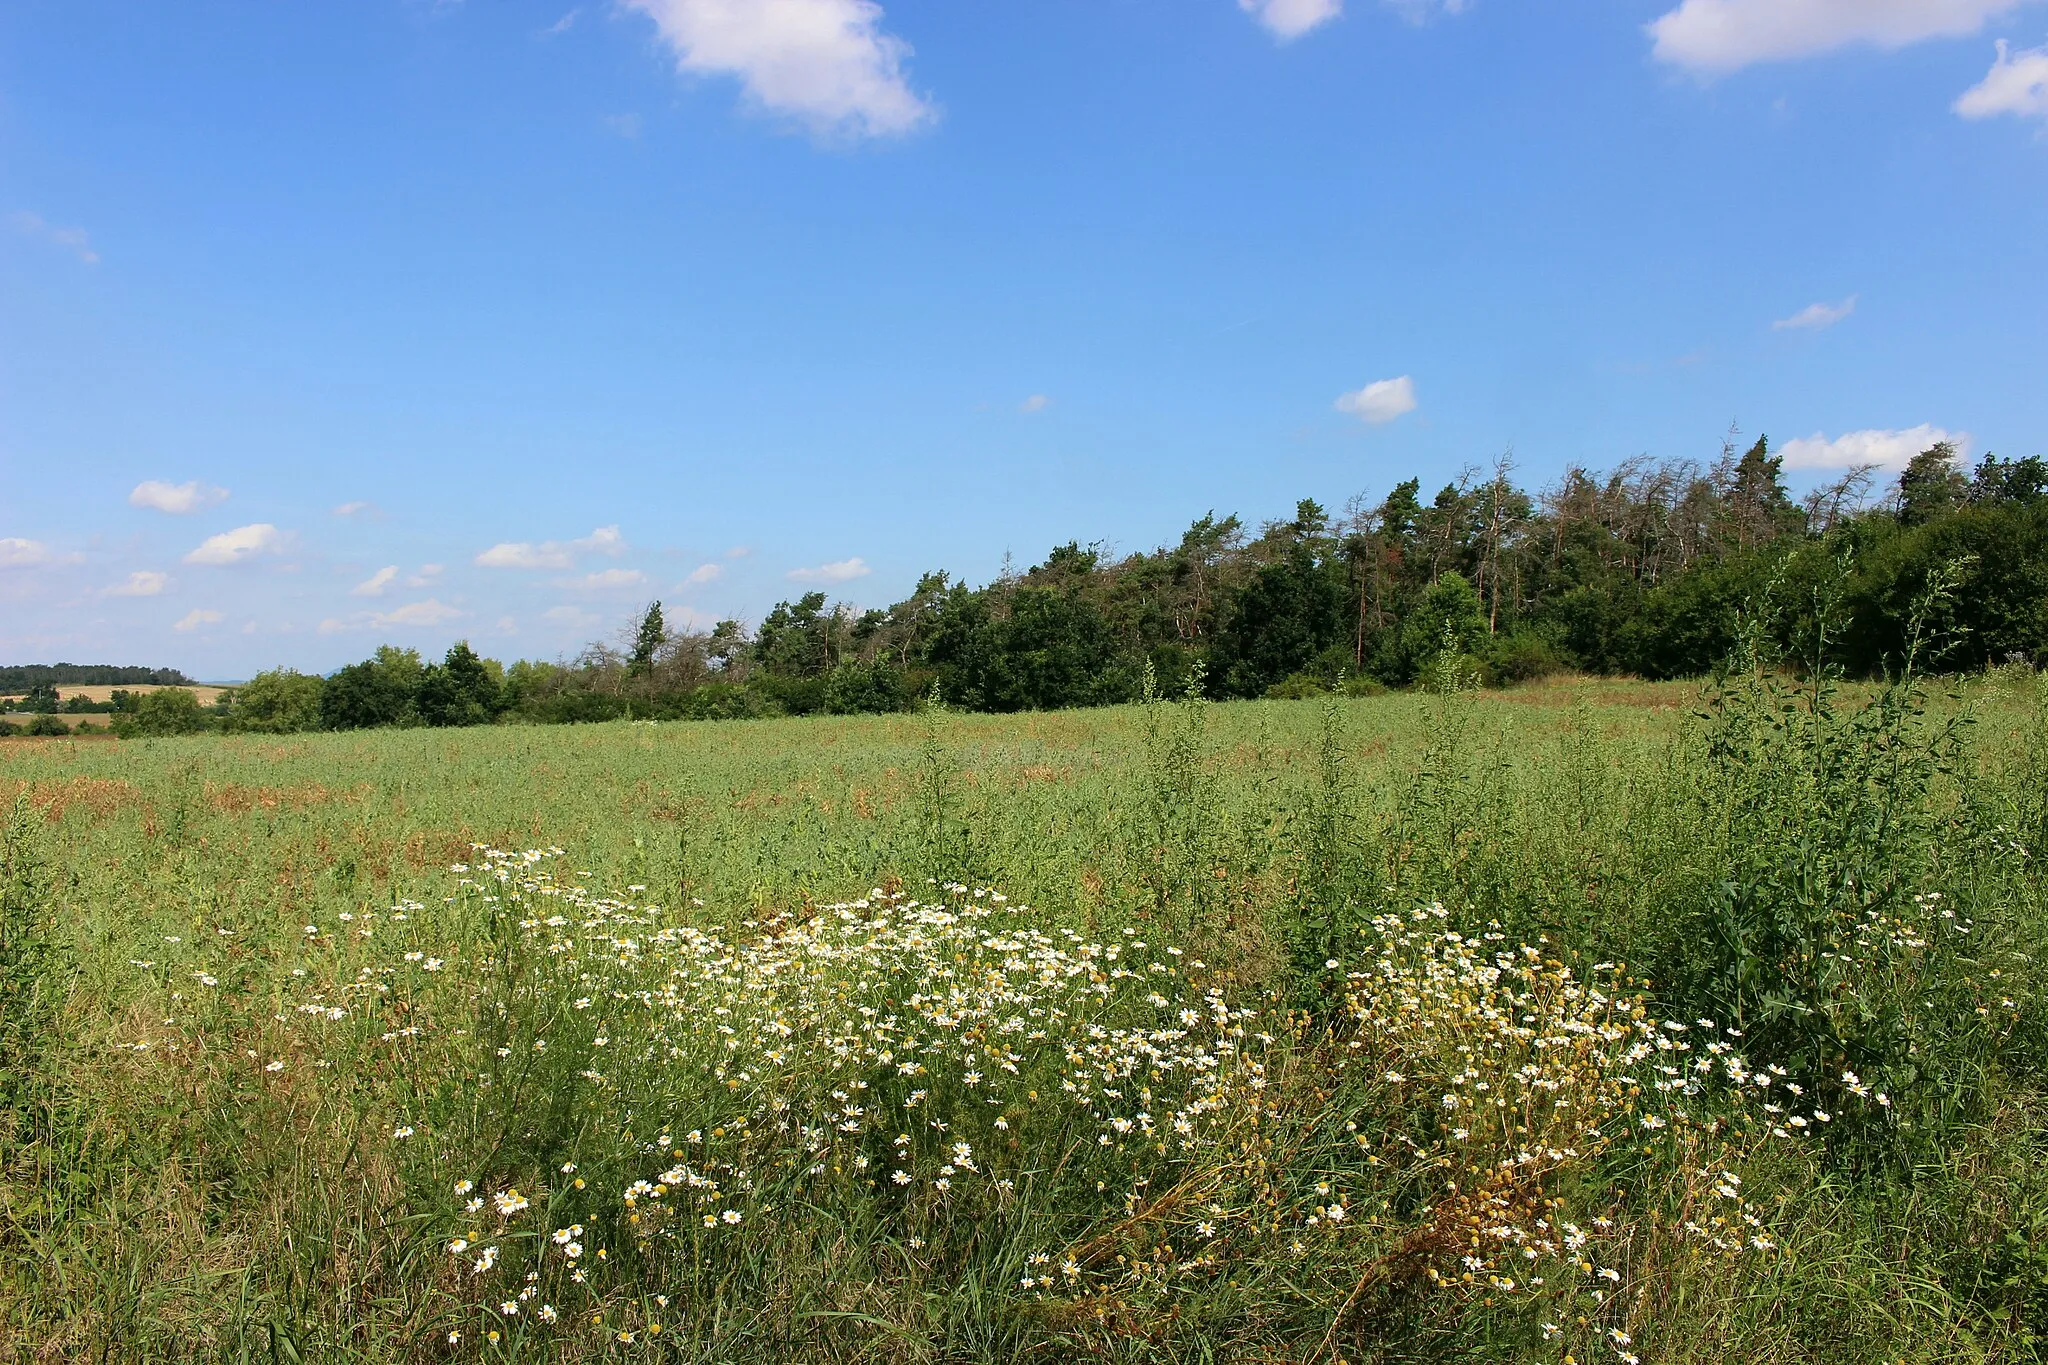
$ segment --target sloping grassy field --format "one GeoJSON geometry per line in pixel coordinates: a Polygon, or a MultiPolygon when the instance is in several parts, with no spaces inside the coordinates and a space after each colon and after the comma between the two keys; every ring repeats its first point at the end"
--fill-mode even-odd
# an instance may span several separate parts
{"type": "Polygon", "coordinates": [[[1581,681],[1489,694],[1130,708],[1006,717],[953,715],[0,745],[0,797],[16,801],[5,871],[0,1332],[13,1359],[1336,1360],[2034,1360],[2048,1322],[2048,1202],[2036,995],[2048,726],[2036,681],[2005,676],[1918,704],[1904,690],[1825,695],[1581,681]]]}

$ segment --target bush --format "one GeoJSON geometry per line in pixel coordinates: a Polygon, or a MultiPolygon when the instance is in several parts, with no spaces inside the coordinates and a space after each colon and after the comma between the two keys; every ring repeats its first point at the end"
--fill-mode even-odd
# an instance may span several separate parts
{"type": "Polygon", "coordinates": [[[263,733],[295,733],[319,728],[325,680],[316,675],[303,674],[289,668],[280,668],[259,673],[236,692],[231,718],[225,729],[263,733]]]}
{"type": "Polygon", "coordinates": [[[1490,678],[1499,686],[1536,680],[1569,670],[1569,664],[1558,647],[1536,631],[1525,627],[1495,637],[1484,653],[1490,678]]]}
{"type": "Polygon", "coordinates": [[[198,733],[211,729],[213,724],[193,692],[180,688],[166,688],[141,696],[132,712],[118,716],[115,722],[116,732],[125,738],[174,736],[198,733]]]}

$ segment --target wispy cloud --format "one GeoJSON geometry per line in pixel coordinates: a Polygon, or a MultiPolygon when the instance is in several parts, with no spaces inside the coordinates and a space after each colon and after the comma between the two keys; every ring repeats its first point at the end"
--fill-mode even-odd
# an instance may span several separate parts
{"type": "Polygon", "coordinates": [[[1656,59],[1706,75],[1725,74],[1755,63],[1811,56],[1858,43],[1892,50],[1931,38],[1963,36],[1978,31],[1988,20],[2010,12],[2033,0],[1687,0],[1648,25],[1656,59]]]}
{"type": "Polygon", "coordinates": [[[724,570],[721,565],[714,563],[704,563],[689,573],[677,587],[679,591],[716,581],[723,576],[724,570]]]}
{"type": "Polygon", "coordinates": [[[801,568],[790,571],[786,576],[791,581],[811,583],[836,584],[850,581],[869,575],[872,571],[859,556],[840,561],[809,568],[801,568]]]}
{"type": "Polygon", "coordinates": [[[1046,410],[1051,404],[1051,400],[1046,394],[1032,394],[1019,404],[1018,411],[1024,414],[1034,414],[1046,410]]]}
{"type": "Polygon", "coordinates": [[[281,553],[288,543],[288,536],[272,524],[256,523],[211,536],[183,558],[185,563],[195,565],[228,565],[240,563],[259,555],[281,553]]]}
{"type": "Polygon", "coordinates": [[[1334,402],[1337,410],[1356,416],[1368,424],[1384,424],[1414,410],[1418,405],[1414,383],[1409,375],[1375,381],[1358,390],[1343,394],[1334,402]]]}
{"type": "Polygon", "coordinates": [[[1985,77],[1956,100],[1953,107],[1955,114],[1968,119],[1981,119],[2001,115],[2048,119],[2048,45],[2012,53],[2006,40],[2000,39],[1995,44],[1995,62],[1985,77]]]}
{"type": "Polygon", "coordinates": [[[597,614],[580,607],[569,605],[561,605],[549,609],[542,613],[542,619],[554,626],[567,629],[588,630],[600,624],[603,618],[597,614]]]}
{"type": "Polygon", "coordinates": [[[1385,0],[1386,4],[1412,23],[1421,24],[1440,15],[1455,16],[1463,13],[1469,7],[1469,0],[1385,0]]]}
{"type": "Polygon", "coordinates": [[[23,236],[47,242],[69,251],[85,264],[97,264],[101,259],[91,245],[86,231],[76,227],[62,227],[48,222],[36,213],[23,210],[10,213],[6,218],[11,229],[23,236]]]}
{"type": "Polygon", "coordinates": [[[389,588],[398,575],[397,565],[389,565],[378,570],[369,578],[349,589],[351,596],[372,598],[382,596],[389,588]]]}
{"type": "Polygon", "coordinates": [[[544,38],[554,37],[568,32],[576,23],[582,11],[580,6],[568,11],[552,24],[539,32],[538,36],[544,38]]]}
{"type": "Polygon", "coordinates": [[[611,590],[642,586],[648,581],[646,574],[637,569],[613,568],[586,574],[574,579],[561,581],[561,586],[592,591],[611,590]]]}
{"type": "Polygon", "coordinates": [[[335,634],[353,631],[414,627],[433,627],[461,617],[466,613],[451,605],[430,598],[398,607],[388,612],[357,612],[345,618],[328,618],[320,622],[317,628],[320,634],[335,634]]]}
{"type": "Polygon", "coordinates": [[[103,590],[103,595],[111,597],[148,597],[163,594],[170,582],[169,575],[159,571],[138,570],[130,573],[125,580],[103,590]]]}
{"type": "Polygon", "coordinates": [[[475,556],[474,563],[481,567],[513,569],[572,569],[579,554],[593,552],[615,556],[627,548],[617,525],[595,529],[589,536],[572,541],[520,542],[501,542],[475,556]]]}
{"type": "Polygon", "coordinates": [[[788,117],[820,134],[884,138],[911,132],[935,118],[934,107],[910,88],[902,65],[912,51],[906,43],[883,30],[884,9],[872,0],[624,0],[625,6],[648,15],[685,73],[737,76],[750,102],[771,114],[788,117]]]}
{"type": "Polygon", "coordinates": [[[1872,466],[1891,471],[1903,470],[1913,457],[1943,441],[1952,442],[1962,452],[1967,452],[1971,440],[1967,432],[1953,432],[1925,423],[1907,429],[1869,429],[1845,433],[1831,439],[1820,433],[1783,443],[1777,451],[1787,469],[1837,469],[1872,466]]]}
{"type": "Polygon", "coordinates": [[[381,509],[372,502],[361,500],[343,502],[331,510],[333,515],[347,518],[360,517],[373,519],[382,515],[381,509]]]}
{"type": "Polygon", "coordinates": [[[172,514],[185,514],[225,500],[229,495],[227,489],[203,485],[197,481],[175,484],[150,479],[137,485],[127,497],[131,506],[156,510],[172,514]]]}
{"type": "Polygon", "coordinates": [[[1774,330],[1821,330],[1832,326],[1854,313],[1859,296],[1851,295],[1838,304],[1814,303],[1787,318],[1779,319],[1772,324],[1774,330]]]}
{"type": "Polygon", "coordinates": [[[220,623],[225,617],[221,611],[212,609],[194,608],[172,625],[174,630],[181,633],[191,633],[205,626],[220,623]]]}

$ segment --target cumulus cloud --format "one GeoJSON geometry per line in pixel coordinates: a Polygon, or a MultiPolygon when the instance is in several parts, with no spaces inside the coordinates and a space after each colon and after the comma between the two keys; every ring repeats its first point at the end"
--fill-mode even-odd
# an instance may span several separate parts
{"type": "Polygon", "coordinates": [[[29,539],[8,537],[0,539],[0,569],[36,567],[55,562],[55,556],[47,544],[29,539]]]}
{"type": "Polygon", "coordinates": [[[1822,330],[1850,316],[1855,310],[1858,296],[1852,295],[1838,304],[1814,303],[1786,318],[1773,322],[1773,330],[1822,330]]]}
{"type": "Polygon", "coordinates": [[[478,554],[473,561],[480,567],[520,569],[572,569],[579,554],[593,552],[614,556],[625,550],[625,543],[617,525],[595,529],[588,537],[564,542],[501,542],[478,554]]]}
{"type": "Polygon", "coordinates": [[[229,495],[227,489],[205,486],[196,481],[173,485],[163,481],[149,480],[137,485],[128,496],[130,506],[152,509],[172,514],[184,514],[226,499],[229,495]]]}
{"type": "Polygon", "coordinates": [[[724,570],[721,565],[714,563],[705,563],[692,570],[677,587],[679,591],[715,581],[723,576],[724,570]]]}
{"type": "Polygon", "coordinates": [[[206,625],[217,624],[224,619],[223,612],[211,609],[194,608],[174,624],[173,630],[183,633],[191,633],[206,625]]]}
{"type": "Polygon", "coordinates": [[[1970,441],[1969,433],[1953,432],[1925,423],[1911,428],[1894,430],[1869,429],[1845,433],[1831,440],[1822,433],[1786,442],[1776,449],[1786,469],[1837,469],[1872,466],[1892,471],[1902,470],[1914,456],[1943,441],[1952,442],[1960,452],[1967,452],[1970,441]]]}
{"type": "Polygon", "coordinates": [[[1342,0],[1238,0],[1239,6],[1283,42],[1292,40],[1339,16],[1342,11],[1342,0]]]}
{"type": "Polygon", "coordinates": [[[272,524],[256,523],[211,536],[183,558],[185,563],[196,565],[229,565],[242,562],[258,555],[280,553],[285,547],[288,537],[272,524]]]}
{"type": "Polygon", "coordinates": [[[786,576],[790,581],[833,584],[843,583],[869,575],[872,571],[859,556],[826,564],[811,568],[800,568],[789,572],[786,576]]]}
{"type": "Polygon", "coordinates": [[[398,569],[395,564],[378,569],[371,577],[356,585],[350,591],[350,595],[360,597],[377,597],[383,595],[397,577],[398,569]]]}
{"type": "Polygon", "coordinates": [[[69,251],[85,264],[97,264],[101,258],[92,248],[87,234],[82,228],[57,226],[48,222],[35,212],[17,211],[8,215],[7,222],[11,229],[23,236],[48,242],[69,251]]]}
{"type": "Polygon", "coordinates": [[[2002,115],[2048,119],[2048,45],[2012,53],[2006,40],[2000,39],[1995,44],[1997,58],[1985,78],[1957,99],[1953,107],[1955,113],[1970,120],[2002,115]]]}
{"type": "Polygon", "coordinates": [[[1413,382],[1409,375],[1371,382],[1359,390],[1345,393],[1335,401],[1337,410],[1353,415],[1370,424],[1384,424],[1414,410],[1418,405],[1413,382]]]}
{"type": "Polygon", "coordinates": [[[406,585],[413,588],[424,588],[436,582],[444,571],[444,565],[430,563],[420,566],[417,572],[407,578],[406,585]]]}
{"type": "Polygon", "coordinates": [[[169,576],[163,572],[142,570],[131,572],[123,582],[111,586],[103,590],[103,595],[115,597],[146,597],[159,595],[165,591],[170,581],[169,576]]]}
{"type": "Polygon", "coordinates": [[[1704,74],[1724,74],[1758,62],[1806,57],[1860,42],[1892,50],[1929,38],[1963,36],[1978,31],[1987,20],[2010,12],[2033,0],[1683,0],[1680,5],[1648,25],[1657,59],[1704,74]]]}
{"type": "Polygon", "coordinates": [[[880,137],[909,133],[935,117],[932,106],[909,87],[902,65],[912,50],[900,39],[882,30],[883,9],[871,0],[623,0],[626,5],[649,16],[683,72],[737,76],[749,100],[765,111],[792,119],[820,134],[880,137]]]}

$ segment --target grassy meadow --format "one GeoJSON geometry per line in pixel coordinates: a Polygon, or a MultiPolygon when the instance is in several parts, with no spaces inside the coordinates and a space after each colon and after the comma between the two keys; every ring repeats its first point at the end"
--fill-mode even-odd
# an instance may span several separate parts
{"type": "Polygon", "coordinates": [[[1511,690],[1218,704],[1182,699],[1098,710],[0,744],[0,800],[13,805],[0,881],[0,1358],[12,1360],[1337,1361],[2025,1361],[2048,1356],[2048,1042],[2039,1005],[2048,811],[2048,684],[2017,671],[1932,689],[1561,681],[1511,690]]]}

